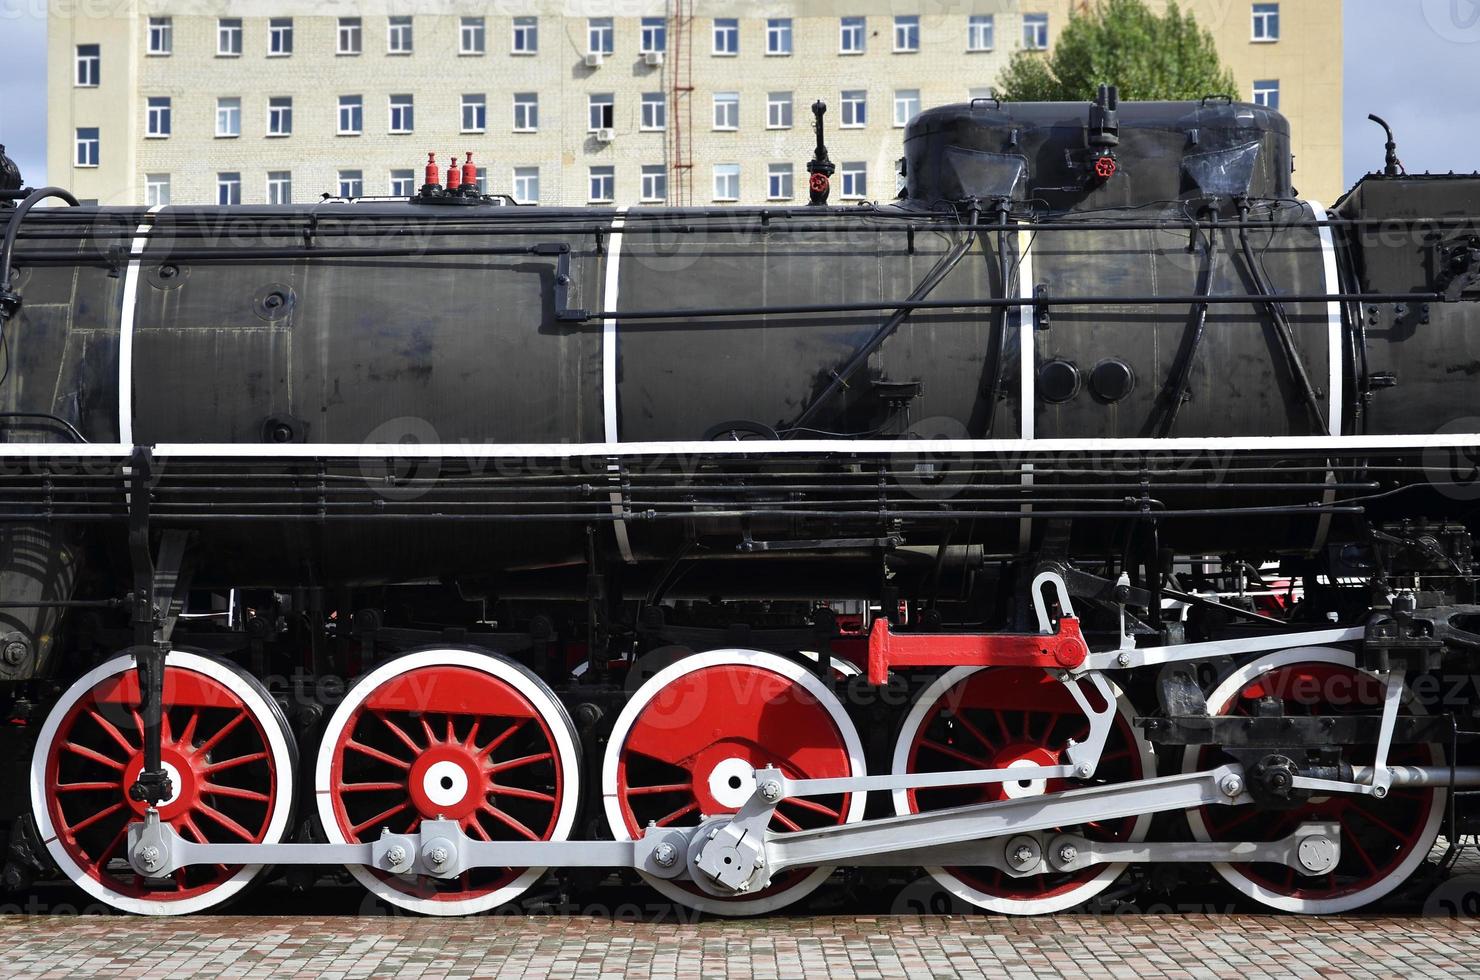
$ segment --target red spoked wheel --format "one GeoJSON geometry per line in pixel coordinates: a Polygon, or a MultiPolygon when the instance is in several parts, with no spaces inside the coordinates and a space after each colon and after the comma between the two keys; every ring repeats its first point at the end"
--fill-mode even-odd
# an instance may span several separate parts
{"type": "MultiPolygon", "coordinates": [[[[1042,669],[959,667],[939,676],[914,703],[896,742],[892,771],[895,775],[1064,764],[1068,740],[1086,741],[1090,722],[1064,684],[1042,669]]],[[[1032,796],[1047,796],[1073,788],[1133,781],[1156,775],[1152,748],[1133,725],[1134,709],[1112,684],[1118,708],[1096,772],[1090,780],[1021,780],[973,786],[894,791],[895,812],[905,814],[1032,796]]],[[[926,868],[943,888],[965,901],[982,908],[1009,914],[1042,914],[1071,908],[1102,892],[1125,870],[1125,864],[1104,864],[1071,872],[1016,877],[994,868],[926,868]]],[[[1151,820],[1149,814],[1055,829],[1099,841],[1136,841],[1144,839],[1151,820]]],[[[1096,696],[1086,685],[1084,689],[1093,705],[1096,696]]]]}
{"type": "MultiPolygon", "coordinates": [[[[1210,806],[1188,811],[1189,826],[1198,840],[1276,840],[1289,836],[1301,822],[1335,822],[1340,828],[1340,861],[1329,874],[1309,877],[1281,864],[1217,864],[1216,871],[1241,893],[1265,905],[1287,911],[1326,915],[1355,909],[1383,897],[1405,882],[1428,855],[1442,823],[1447,791],[1438,787],[1392,787],[1385,799],[1342,793],[1312,797],[1307,804],[1293,810],[1272,810],[1246,806],[1210,806]]],[[[1302,648],[1264,656],[1232,672],[1207,699],[1212,714],[1250,714],[1265,699],[1272,699],[1281,714],[1319,716],[1380,713],[1385,691],[1381,679],[1356,667],[1353,653],[1333,648],[1302,648]]],[[[1443,766],[1443,752],[1433,745],[1393,744],[1388,755],[1390,765],[1443,766]]],[[[1191,746],[1184,752],[1183,771],[1203,771],[1225,759],[1216,748],[1191,746]]],[[[1345,748],[1342,762],[1370,767],[1376,746],[1345,748]]],[[[1411,702],[1404,711],[1422,710],[1411,702]]]]}
{"type": "MultiPolygon", "coordinates": [[[[619,715],[607,746],[602,775],[604,804],[610,828],[618,840],[638,838],[650,821],[658,826],[695,826],[705,817],[736,812],[755,790],[755,770],[771,764],[793,778],[861,776],[867,772],[858,732],[835,696],[806,665],[771,653],[723,649],[691,655],[659,671],[638,690],[619,715]]],[[[754,915],[775,911],[808,895],[828,879],[830,867],[784,871],[764,891],[733,897],[714,897],[693,883],[644,876],[653,887],[674,902],[719,915],[754,915]]],[[[772,830],[786,832],[857,821],[864,814],[864,793],[782,800],[773,814],[772,830]]]]}
{"type": "MultiPolygon", "coordinates": [[[[122,655],[90,671],[65,692],[44,723],[32,759],[32,805],[34,818],[50,853],[64,874],[96,899],[125,912],[155,915],[183,914],[211,908],[239,893],[261,872],[261,866],[190,866],[156,880],[135,874],[126,854],[127,827],[143,820],[146,806],[127,795],[143,765],[143,722],[138,710],[140,692],[133,657],[122,655]]],[[[173,795],[158,807],[160,818],[186,840],[205,843],[281,842],[291,823],[296,749],[279,707],[256,680],[231,665],[176,650],[167,656],[162,717],[162,762],[171,779],[173,795]]]]}
{"type": "MultiPolygon", "coordinates": [[[[446,649],[415,652],[392,660],[356,682],[331,717],[322,740],[315,771],[319,813],[328,838],[335,843],[372,841],[387,827],[393,833],[415,833],[424,819],[455,819],[468,837],[478,840],[567,840],[575,821],[580,785],[577,737],[568,715],[548,687],[524,667],[491,654],[446,649]]],[[[476,868],[448,880],[427,876],[399,876],[359,864],[348,869],[373,894],[394,905],[424,914],[451,915],[477,913],[513,900],[543,875],[544,868],[476,868]]]]}

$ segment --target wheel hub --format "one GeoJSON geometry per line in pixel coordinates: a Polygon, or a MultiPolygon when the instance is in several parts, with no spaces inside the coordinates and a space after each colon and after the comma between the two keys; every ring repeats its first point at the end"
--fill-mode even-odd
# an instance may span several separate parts
{"type": "MultiPolygon", "coordinates": [[[[199,798],[200,777],[190,758],[172,746],[166,745],[161,748],[161,764],[170,781],[171,795],[159,803],[157,809],[161,819],[167,821],[173,820],[191,811],[199,798]]],[[[126,766],[122,785],[125,799],[129,807],[137,814],[143,816],[150,806],[146,801],[134,800],[128,791],[136,782],[144,767],[143,752],[136,752],[126,766]]]]}
{"type": "Polygon", "coordinates": [[[472,814],[488,796],[488,782],[472,751],[458,745],[438,744],[423,752],[412,765],[408,778],[408,790],[413,804],[422,817],[430,819],[440,817],[461,820],[472,814]]]}
{"type": "MultiPolygon", "coordinates": [[[[1058,754],[1043,746],[1014,743],[999,751],[992,759],[993,768],[1009,769],[1046,767],[1059,764],[1058,754]]],[[[1042,795],[1046,793],[1048,780],[1042,778],[1026,779],[1008,779],[998,784],[1002,797],[1010,799],[1042,795]]]]}

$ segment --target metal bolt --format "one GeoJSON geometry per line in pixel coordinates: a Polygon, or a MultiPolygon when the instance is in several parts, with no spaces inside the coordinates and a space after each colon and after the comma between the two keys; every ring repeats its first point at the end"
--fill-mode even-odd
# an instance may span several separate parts
{"type": "Polygon", "coordinates": [[[1032,849],[1025,845],[1021,845],[1013,852],[1013,863],[1019,865],[1026,865],[1033,859],[1034,855],[1032,849]]]}
{"type": "Polygon", "coordinates": [[[391,867],[396,867],[405,864],[407,857],[406,849],[400,845],[394,845],[387,850],[386,855],[386,860],[391,867]]]}
{"type": "Polygon", "coordinates": [[[1243,788],[1242,780],[1237,775],[1229,775],[1224,778],[1220,784],[1220,788],[1224,794],[1230,797],[1236,797],[1242,792],[1243,788]]]}
{"type": "Polygon", "coordinates": [[[1071,844],[1065,844],[1060,847],[1058,854],[1061,863],[1065,864],[1069,864],[1075,861],[1078,855],[1077,848],[1071,844]]]}
{"type": "Polygon", "coordinates": [[[5,644],[3,651],[3,659],[6,664],[13,667],[21,665],[26,659],[28,652],[28,648],[24,641],[17,640],[5,644]]]}
{"type": "Polygon", "coordinates": [[[439,867],[446,864],[450,858],[450,854],[447,847],[437,846],[430,849],[428,856],[430,863],[434,866],[439,867]]]}
{"type": "Polygon", "coordinates": [[[781,798],[782,792],[782,788],[780,783],[774,780],[765,782],[759,787],[761,797],[768,802],[775,802],[781,798]]]}
{"type": "Polygon", "coordinates": [[[1092,767],[1088,764],[1081,764],[1076,767],[1076,775],[1082,778],[1088,778],[1092,772],[1092,767]]]}
{"type": "Polygon", "coordinates": [[[671,868],[676,864],[678,856],[678,850],[672,843],[662,842],[655,848],[653,856],[654,861],[660,868],[671,868]]]}
{"type": "Polygon", "coordinates": [[[147,870],[152,870],[160,866],[162,855],[159,848],[153,845],[146,845],[139,849],[138,854],[142,864],[147,870]]]}
{"type": "Polygon", "coordinates": [[[1377,799],[1384,799],[1388,794],[1388,788],[1384,786],[1375,786],[1373,788],[1372,795],[1377,799]]]}
{"type": "Polygon", "coordinates": [[[1129,653],[1123,652],[1117,656],[1117,665],[1123,668],[1130,666],[1131,660],[1129,653]]]}

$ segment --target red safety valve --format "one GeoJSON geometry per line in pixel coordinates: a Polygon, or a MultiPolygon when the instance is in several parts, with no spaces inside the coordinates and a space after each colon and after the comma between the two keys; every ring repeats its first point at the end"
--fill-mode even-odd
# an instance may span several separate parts
{"type": "Polygon", "coordinates": [[[944,667],[967,666],[996,667],[1039,667],[1047,669],[1073,669],[1083,664],[1089,652],[1075,617],[1061,618],[1057,633],[1040,634],[893,633],[889,621],[882,617],[874,622],[869,638],[868,671],[870,684],[886,684],[889,670],[899,667],[944,667]]]}
{"type": "Polygon", "coordinates": [[[466,188],[475,188],[477,184],[477,168],[472,160],[472,152],[468,152],[465,156],[462,170],[461,183],[466,188]]]}
{"type": "Polygon", "coordinates": [[[447,173],[447,181],[446,188],[450,191],[459,189],[461,182],[461,172],[455,155],[451,160],[447,173]]]}
{"type": "Polygon", "coordinates": [[[425,178],[424,183],[428,186],[436,187],[440,185],[440,177],[439,168],[436,162],[434,152],[429,152],[425,172],[425,178]]]}
{"type": "Polygon", "coordinates": [[[1118,167],[1116,160],[1111,156],[1099,156],[1094,163],[1094,172],[1097,178],[1101,180],[1109,180],[1117,173],[1118,167]]]}

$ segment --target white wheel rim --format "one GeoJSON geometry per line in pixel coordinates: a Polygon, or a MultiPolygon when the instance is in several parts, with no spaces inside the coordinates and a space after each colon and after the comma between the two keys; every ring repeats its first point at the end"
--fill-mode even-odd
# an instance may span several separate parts
{"type": "MultiPolygon", "coordinates": [[[[977,907],[1004,914],[1027,915],[1048,914],[1074,907],[1103,892],[1124,872],[1127,863],[1109,863],[1093,878],[1063,894],[1037,899],[1020,899],[991,894],[980,889],[943,867],[925,867],[926,871],[950,894],[977,907]]],[[[908,774],[911,748],[934,704],[950,689],[980,671],[994,669],[985,667],[956,667],[936,678],[912,704],[896,744],[891,768],[894,775],[908,774]]],[[[1142,774],[1155,774],[1155,758],[1150,744],[1137,736],[1135,727],[1129,723],[1136,713],[1118,686],[1106,680],[1116,701],[1118,719],[1128,726],[1139,755],[1142,774]]],[[[1137,816],[1129,838],[1132,842],[1143,840],[1150,826],[1151,814],[1137,816]]],[[[896,814],[912,813],[908,790],[893,790],[892,797],[896,814]]],[[[1020,795],[1039,795],[1043,790],[1017,787],[1020,795]]]]}
{"type": "MultiPolygon", "coordinates": [[[[1242,894],[1272,908],[1308,914],[1333,914],[1352,910],[1380,899],[1404,883],[1426,858],[1443,817],[1448,790],[1436,789],[1432,795],[1429,812],[1419,839],[1429,844],[1416,847],[1387,877],[1365,889],[1328,899],[1309,899],[1277,892],[1250,878],[1236,864],[1220,863],[1212,865],[1221,877],[1242,894]]],[[[1272,670],[1302,663],[1324,663],[1356,669],[1355,655],[1348,651],[1327,647],[1311,647],[1284,651],[1266,656],[1239,667],[1220,683],[1207,699],[1209,714],[1217,714],[1253,679],[1272,670]]],[[[1187,810],[1188,823],[1193,836],[1200,841],[1208,841],[1211,836],[1199,810],[1187,810]]],[[[1188,746],[1183,755],[1183,772],[1197,771],[1201,746],[1188,746]]],[[[1444,764],[1441,750],[1431,748],[1436,757],[1436,764],[1444,764]]]]}
{"type": "MultiPolygon", "coordinates": [[[[132,655],[123,655],[107,661],[82,676],[67,689],[47,717],[32,755],[30,786],[33,817],[49,854],[67,878],[95,899],[121,911],[145,915],[181,915],[212,908],[240,893],[262,869],[261,865],[244,865],[237,873],[205,894],[176,901],[160,901],[121,895],[86,873],[61,844],[45,802],[47,757],[61,723],[76,703],[103,680],[136,669],[132,655]]],[[[272,754],[277,782],[275,802],[264,839],[267,843],[282,841],[293,809],[296,777],[291,750],[276,713],[256,684],[229,666],[189,652],[170,651],[165,665],[201,674],[231,690],[256,717],[272,754]]]]}
{"type": "MultiPolygon", "coordinates": [[[[564,790],[551,840],[568,840],[578,809],[580,782],[579,756],[565,711],[542,682],[517,665],[496,655],[449,649],[436,649],[416,652],[392,659],[356,682],[329,720],[321,741],[315,767],[315,784],[318,814],[326,836],[331,843],[348,843],[333,810],[332,773],[335,746],[356,709],[382,684],[414,669],[438,666],[456,666],[478,670],[509,684],[528,700],[545,719],[561,758],[564,790]]],[[[392,905],[421,914],[440,916],[476,914],[514,900],[540,878],[548,868],[529,868],[502,887],[480,896],[463,900],[440,900],[409,895],[362,865],[347,865],[347,869],[370,893],[392,905]]]]}
{"type": "MultiPolygon", "coordinates": [[[[687,674],[713,666],[750,666],[772,671],[802,686],[828,713],[843,738],[851,775],[865,776],[867,769],[861,742],[850,718],[837,698],[807,667],[787,658],[766,652],[733,649],[710,651],[687,656],[661,670],[641,686],[624,707],[613,728],[603,760],[602,779],[603,804],[611,832],[617,840],[632,840],[623,815],[617,777],[618,765],[627,736],[645,707],[667,686],[687,674]]],[[[833,872],[832,866],[818,867],[787,889],[761,898],[745,899],[722,898],[692,891],[677,882],[638,872],[656,891],[675,903],[714,915],[745,916],[768,914],[802,899],[822,885],[833,872]]],[[[862,819],[866,796],[863,792],[850,794],[844,823],[852,823],[862,819]]]]}

